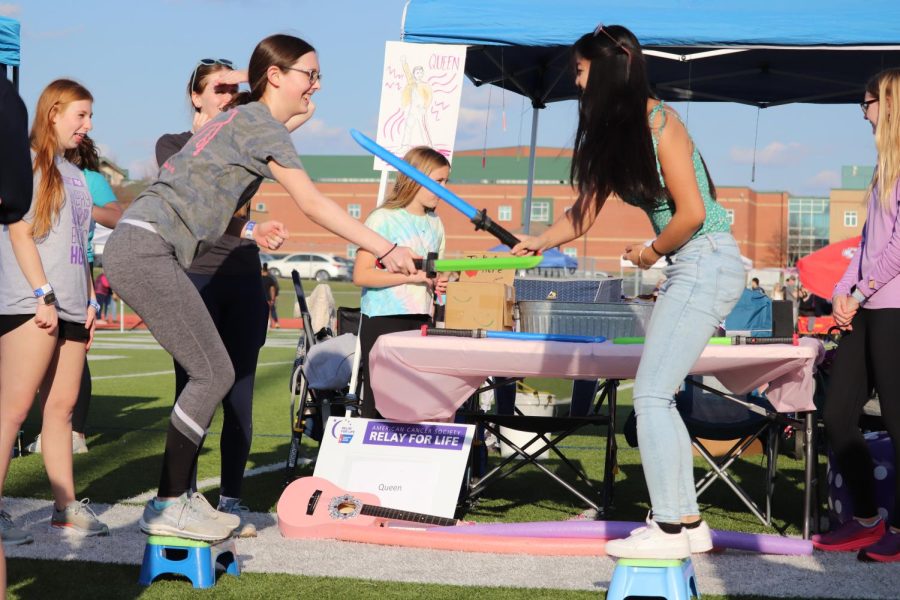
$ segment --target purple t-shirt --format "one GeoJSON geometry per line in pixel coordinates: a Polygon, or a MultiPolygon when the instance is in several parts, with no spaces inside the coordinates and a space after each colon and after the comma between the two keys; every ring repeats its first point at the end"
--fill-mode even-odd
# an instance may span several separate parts
{"type": "Polygon", "coordinates": [[[894,186],[889,203],[889,210],[883,210],[879,200],[879,186],[875,185],[868,198],[867,209],[867,218],[863,228],[861,243],[844,275],[835,287],[834,295],[848,295],[854,285],[867,297],[863,305],[866,309],[900,308],[900,236],[898,225],[898,208],[900,208],[900,180],[894,186]]]}

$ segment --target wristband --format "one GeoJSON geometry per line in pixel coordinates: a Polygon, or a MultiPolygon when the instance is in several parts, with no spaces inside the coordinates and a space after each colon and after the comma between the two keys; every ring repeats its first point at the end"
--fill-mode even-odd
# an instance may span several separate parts
{"type": "Polygon", "coordinates": [[[638,266],[643,269],[645,268],[645,264],[643,259],[642,256],[643,251],[645,251],[647,247],[643,246],[639,252],[638,259],[638,266]]]}
{"type": "Polygon", "coordinates": [[[851,296],[861,304],[866,301],[866,296],[860,291],[858,287],[854,287],[853,292],[852,290],[851,296]]]}
{"type": "Polygon", "coordinates": [[[48,282],[40,288],[33,290],[34,298],[40,298],[45,295],[54,292],[52,287],[48,282]]]}
{"type": "Polygon", "coordinates": [[[382,261],[385,257],[393,251],[398,245],[397,243],[394,243],[391,248],[387,251],[381,256],[376,258],[375,265],[379,268],[384,269],[385,267],[382,261]]]}
{"type": "Polygon", "coordinates": [[[656,239],[650,242],[650,247],[653,252],[657,254],[657,256],[662,257],[666,256],[665,254],[657,250],[656,246],[655,248],[655,243],[656,239]]]}
{"type": "Polygon", "coordinates": [[[89,308],[93,307],[95,310],[95,314],[99,314],[101,309],[100,304],[96,300],[90,299],[89,301],[88,299],[87,307],[89,308]]]}
{"type": "Polygon", "coordinates": [[[249,220],[245,225],[241,238],[242,237],[249,240],[254,240],[253,232],[257,223],[253,220],[249,220]]]}

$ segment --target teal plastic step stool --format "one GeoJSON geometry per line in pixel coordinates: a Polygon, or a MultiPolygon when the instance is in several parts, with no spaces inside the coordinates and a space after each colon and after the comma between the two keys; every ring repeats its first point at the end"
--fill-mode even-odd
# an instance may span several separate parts
{"type": "Polygon", "coordinates": [[[138,584],[149,586],[156,577],[165,574],[174,574],[186,576],[196,588],[207,588],[215,585],[217,568],[233,575],[240,576],[240,569],[234,542],[229,539],[215,544],[182,538],[161,536],[149,536],[146,545],[138,584]]]}
{"type": "Polygon", "coordinates": [[[606,600],[638,599],[643,597],[662,598],[669,600],[688,600],[692,597],[700,598],[696,583],[693,567],[690,559],[655,560],[651,559],[619,559],[612,576],[606,600]]]}

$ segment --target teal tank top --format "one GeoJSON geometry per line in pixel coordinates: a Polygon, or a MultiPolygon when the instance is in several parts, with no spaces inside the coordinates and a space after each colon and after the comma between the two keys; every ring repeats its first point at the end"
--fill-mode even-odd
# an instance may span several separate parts
{"type": "MultiPolygon", "coordinates": [[[[706,218],[703,224],[691,239],[707,234],[717,232],[731,233],[728,216],[725,210],[712,195],[706,170],[696,145],[693,146],[692,159],[695,176],[705,209],[706,218]]],[[[648,209],[643,207],[649,218],[656,234],[659,235],[671,220],[675,209],[674,203],[667,197],[661,197],[654,208],[648,209]]],[[[667,121],[668,116],[664,109],[664,103],[661,101],[651,112],[648,119],[651,124],[658,113],[661,113],[661,122],[658,132],[652,135],[653,147],[657,170],[661,185],[665,188],[665,183],[662,173],[658,155],[658,143],[667,121]]],[[[640,207],[639,202],[633,199],[624,199],[629,204],[640,207]]]]}

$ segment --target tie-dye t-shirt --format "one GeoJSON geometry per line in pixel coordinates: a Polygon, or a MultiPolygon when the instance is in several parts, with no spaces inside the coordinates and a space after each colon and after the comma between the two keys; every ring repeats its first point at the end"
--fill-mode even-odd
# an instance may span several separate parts
{"type": "MultiPolygon", "coordinates": [[[[429,252],[437,252],[439,256],[443,256],[445,246],[443,225],[439,217],[432,213],[427,213],[422,216],[414,215],[401,208],[399,209],[377,209],[366,219],[366,225],[390,241],[410,248],[416,253],[425,258],[429,252]]],[[[431,315],[433,308],[433,298],[431,289],[424,283],[398,285],[385,288],[362,288],[361,312],[370,317],[394,315],[419,314],[431,315]]]]}

